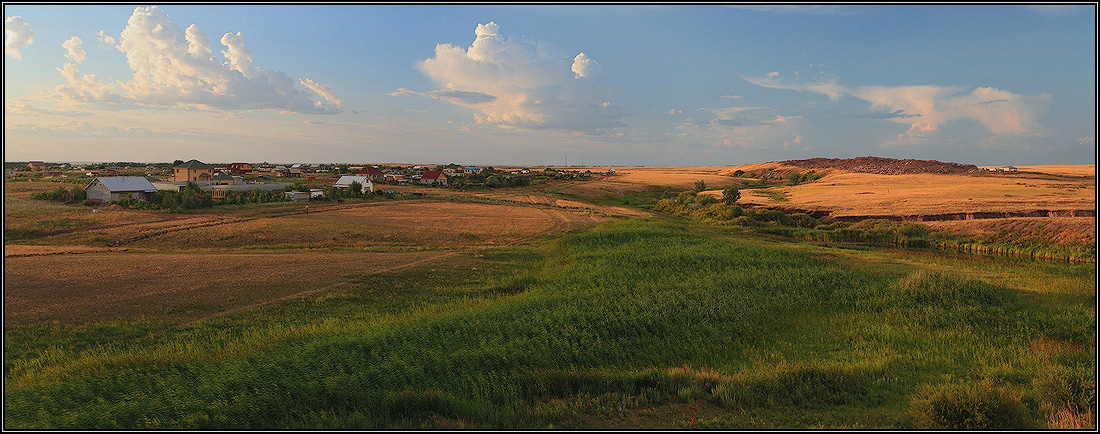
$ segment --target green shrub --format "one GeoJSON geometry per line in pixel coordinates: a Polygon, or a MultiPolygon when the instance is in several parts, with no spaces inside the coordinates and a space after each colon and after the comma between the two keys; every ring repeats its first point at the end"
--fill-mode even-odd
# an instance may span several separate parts
{"type": "Polygon", "coordinates": [[[910,413],[917,428],[928,429],[1028,429],[1036,426],[1021,403],[1007,396],[1003,392],[988,385],[945,383],[937,386],[925,385],[910,402],[910,413]]]}

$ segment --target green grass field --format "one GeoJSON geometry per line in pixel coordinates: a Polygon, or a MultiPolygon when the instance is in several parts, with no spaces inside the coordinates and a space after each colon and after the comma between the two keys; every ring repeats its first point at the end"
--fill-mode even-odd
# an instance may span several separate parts
{"type": "Polygon", "coordinates": [[[1070,405],[1075,415],[1095,407],[1095,267],[1019,260],[872,250],[865,252],[740,235],[678,221],[634,219],[613,222],[524,246],[469,249],[456,260],[379,274],[365,274],[343,288],[184,326],[165,326],[154,318],[126,323],[52,324],[5,327],[5,426],[9,428],[694,428],[1046,428],[1056,412],[1070,405]],[[1045,291],[1041,282],[1058,282],[1059,291],[1045,291]]]}

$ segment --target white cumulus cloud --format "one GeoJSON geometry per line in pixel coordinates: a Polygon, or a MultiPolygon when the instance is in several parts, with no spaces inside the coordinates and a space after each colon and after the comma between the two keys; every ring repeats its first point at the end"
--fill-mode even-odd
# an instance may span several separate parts
{"type": "Polygon", "coordinates": [[[19,49],[34,42],[35,34],[21,16],[11,16],[6,18],[5,23],[5,53],[9,56],[18,60],[22,59],[19,49]]]}
{"type": "Polygon", "coordinates": [[[58,86],[55,90],[55,96],[72,101],[118,103],[125,99],[115,93],[112,86],[102,83],[98,76],[94,74],[80,74],[77,65],[72,63],[66,63],[63,67],[55,68],[66,80],[67,84],[58,86]]]}
{"type": "Polygon", "coordinates": [[[116,41],[114,37],[106,34],[104,30],[100,30],[97,34],[97,41],[99,42],[99,46],[105,48],[110,48],[114,46],[116,41]]]}
{"type": "Polygon", "coordinates": [[[74,36],[62,43],[62,47],[66,50],[65,58],[66,57],[79,63],[83,63],[86,58],[86,52],[81,48],[82,40],[78,36],[74,36]]]}
{"type": "Polygon", "coordinates": [[[620,109],[610,101],[609,86],[594,73],[595,61],[582,54],[571,59],[548,44],[503,37],[496,22],[478,25],[475,31],[476,38],[468,50],[449,44],[437,44],[434,56],[418,63],[419,70],[435,82],[441,88],[428,92],[417,92],[401,89],[390,95],[416,95],[443,100],[473,109],[477,122],[533,130],[549,129],[597,134],[606,134],[605,129],[622,126],[620,109]]]}
{"type": "Polygon", "coordinates": [[[587,56],[581,51],[574,59],[571,69],[574,73],[576,78],[580,78],[588,76],[595,72],[595,61],[587,56]]]}
{"type": "MultiPolygon", "coordinates": [[[[68,64],[59,69],[70,84],[60,86],[56,95],[81,101],[109,101],[113,99],[148,106],[214,109],[270,109],[284,112],[326,114],[339,113],[342,102],[329,87],[306,79],[295,80],[283,72],[261,69],[254,66],[251,52],[245,47],[243,33],[227,33],[219,40],[227,49],[221,51],[224,61],[215,58],[208,38],[193,24],[183,30],[160,8],[154,6],[135,8],[118,40],[117,49],[124,53],[133,76],[129,82],[119,83],[120,92],[114,94],[93,75],[77,76],[75,65],[68,64]]],[[[114,39],[101,32],[100,41],[106,43],[114,39]]]]}

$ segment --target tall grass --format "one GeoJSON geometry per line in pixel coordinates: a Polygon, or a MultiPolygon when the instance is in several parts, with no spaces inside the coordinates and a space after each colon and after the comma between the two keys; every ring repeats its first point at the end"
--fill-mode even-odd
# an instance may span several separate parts
{"type": "MultiPolygon", "coordinates": [[[[1043,364],[1026,349],[1054,323],[1060,338],[1094,346],[1093,321],[1084,313],[1034,309],[1010,290],[941,274],[902,275],[856,268],[776,245],[764,246],[697,234],[681,224],[634,220],[613,223],[559,239],[512,274],[481,281],[467,293],[370,315],[350,313],[379,301],[372,297],[330,299],[343,309],[310,309],[313,320],[292,322],[257,316],[266,325],[243,327],[201,326],[160,337],[26,358],[6,371],[5,425],[16,428],[414,428],[459,426],[506,428],[554,426],[565,415],[601,408],[609,412],[706,398],[730,412],[762,409],[776,416],[796,410],[820,414],[888,407],[874,426],[896,427],[907,413],[907,402],[922,384],[941,381],[942,375],[971,376],[1011,363],[1020,378],[1031,379],[1043,364]]],[[[445,290],[451,283],[443,278],[418,282],[425,291],[445,290]]],[[[390,283],[366,279],[360,284],[386,289],[390,283]]],[[[1026,380],[1004,386],[1032,390],[1026,380]]]]}

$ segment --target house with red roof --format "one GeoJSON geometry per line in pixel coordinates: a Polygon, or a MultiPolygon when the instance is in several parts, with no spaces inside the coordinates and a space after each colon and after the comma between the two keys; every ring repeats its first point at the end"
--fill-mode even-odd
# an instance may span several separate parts
{"type": "Polygon", "coordinates": [[[447,185],[447,178],[445,174],[441,171],[426,171],[421,177],[419,182],[422,184],[434,184],[447,185]]]}
{"type": "Polygon", "coordinates": [[[355,171],[355,175],[366,176],[372,180],[380,180],[384,178],[384,174],[381,170],[376,167],[370,166],[366,166],[356,172],[355,171]]]}

